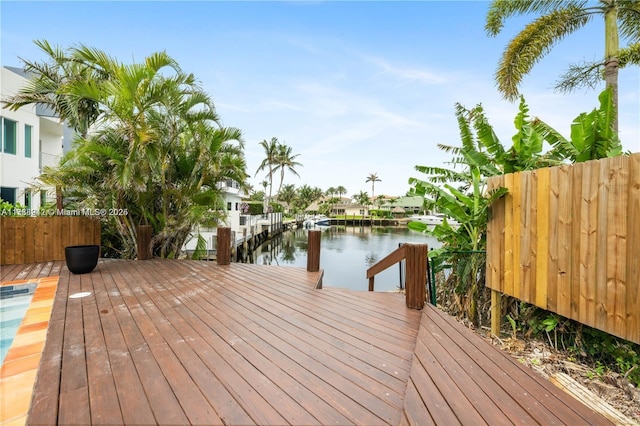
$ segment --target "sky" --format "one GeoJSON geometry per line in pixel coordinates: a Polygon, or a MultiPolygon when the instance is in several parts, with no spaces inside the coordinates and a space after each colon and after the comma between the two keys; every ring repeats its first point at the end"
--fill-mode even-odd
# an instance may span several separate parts
{"type": "MultiPolygon", "coordinates": [[[[156,51],[166,51],[187,72],[193,73],[214,102],[224,126],[238,128],[243,132],[250,184],[260,191],[265,172],[255,173],[265,154],[259,143],[274,137],[292,148],[302,166],[296,167],[299,177],[287,172],[283,183],[326,188],[344,186],[349,196],[363,191],[372,196],[367,177],[374,172],[381,180],[375,184],[375,195],[404,195],[409,189],[408,178],[425,178],[414,166],[448,167],[450,156],[437,148],[437,144],[461,146],[455,114],[456,102],[468,108],[481,104],[503,145],[510,146],[518,104],[504,100],[495,87],[494,72],[506,44],[532,17],[511,18],[497,37],[488,37],[484,29],[488,1],[292,1],[238,1],[156,2],[148,1],[38,2],[3,0],[0,4],[1,65],[21,66],[20,58],[39,61],[45,58],[32,41],[42,39],[65,48],[80,44],[98,48],[125,63],[140,61],[156,51]]],[[[560,42],[536,65],[520,86],[532,116],[537,116],[569,138],[571,120],[581,113],[597,108],[599,90],[581,89],[569,95],[554,92],[553,85],[570,64],[600,59],[604,50],[603,21],[598,18],[560,42]]],[[[640,152],[640,73],[637,67],[621,70],[619,83],[620,111],[620,136],[625,150],[640,152]]]]}

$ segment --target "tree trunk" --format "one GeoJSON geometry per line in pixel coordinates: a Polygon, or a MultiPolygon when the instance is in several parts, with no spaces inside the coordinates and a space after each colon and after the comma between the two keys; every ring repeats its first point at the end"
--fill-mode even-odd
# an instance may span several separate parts
{"type": "Polygon", "coordinates": [[[61,186],[56,186],[56,207],[57,211],[61,211],[63,208],[63,199],[62,190],[61,186]]]}
{"type": "Polygon", "coordinates": [[[619,61],[618,57],[619,53],[619,36],[617,20],[617,7],[610,4],[613,2],[609,1],[609,8],[605,13],[605,66],[604,75],[606,86],[611,88],[615,113],[615,116],[612,127],[616,134],[618,133],[618,79],[619,61]]]}

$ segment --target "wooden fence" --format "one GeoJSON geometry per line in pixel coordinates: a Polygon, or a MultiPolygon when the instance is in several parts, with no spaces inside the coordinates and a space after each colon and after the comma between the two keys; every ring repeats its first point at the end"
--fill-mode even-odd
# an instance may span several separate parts
{"type": "Polygon", "coordinates": [[[66,246],[101,243],[101,229],[99,220],[80,216],[53,216],[49,217],[0,217],[0,265],[15,264],[23,264],[61,260],[65,259],[64,249],[66,246]]]}
{"type": "Polygon", "coordinates": [[[636,343],[640,343],[640,154],[626,156],[494,177],[488,183],[489,188],[506,187],[510,192],[491,206],[491,216],[488,224],[487,257],[487,287],[636,343]]]}

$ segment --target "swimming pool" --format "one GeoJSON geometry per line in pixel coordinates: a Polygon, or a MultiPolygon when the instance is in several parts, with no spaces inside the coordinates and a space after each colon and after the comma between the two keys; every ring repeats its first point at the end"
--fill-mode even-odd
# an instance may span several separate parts
{"type": "Polygon", "coordinates": [[[35,290],[37,286],[37,281],[31,283],[0,286],[0,365],[1,365],[14,339],[29,306],[35,290]]]}

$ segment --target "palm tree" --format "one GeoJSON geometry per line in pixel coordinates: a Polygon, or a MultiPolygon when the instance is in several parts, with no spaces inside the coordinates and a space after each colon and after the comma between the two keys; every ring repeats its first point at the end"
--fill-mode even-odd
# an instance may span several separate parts
{"type": "Polygon", "coordinates": [[[90,49],[82,47],[65,50],[57,46],[52,46],[45,40],[37,40],[33,42],[48,56],[47,61],[38,62],[21,59],[24,64],[24,71],[30,75],[30,81],[14,95],[4,101],[5,106],[14,111],[25,105],[41,105],[51,109],[63,120],[82,137],[86,136],[89,128],[98,118],[100,114],[99,103],[95,100],[87,97],[79,96],[71,90],[78,84],[105,80],[109,79],[109,73],[96,63],[87,61],[83,54],[90,49]]]}
{"type": "Polygon", "coordinates": [[[322,197],[323,191],[319,188],[313,188],[306,184],[304,184],[299,188],[297,202],[302,211],[305,209],[315,201],[322,197]]]}
{"type": "Polygon", "coordinates": [[[298,154],[292,155],[292,148],[283,143],[279,144],[277,152],[276,165],[273,170],[275,171],[280,170],[280,181],[278,189],[278,193],[281,190],[283,183],[285,171],[287,170],[299,177],[299,175],[295,169],[296,166],[302,166],[302,164],[294,160],[300,155],[298,154]]]}
{"type": "Polygon", "coordinates": [[[72,49],[73,54],[91,66],[108,71],[109,79],[80,81],[64,88],[71,93],[96,102],[107,125],[100,127],[89,136],[81,139],[77,147],[66,156],[57,170],[47,169],[42,178],[66,183],[66,190],[79,195],[85,207],[115,208],[128,211],[128,215],[116,215],[106,218],[105,229],[120,241],[118,250],[123,257],[136,256],[136,224],[150,224],[154,231],[153,245],[155,253],[163,257],[178,256],[188,235],[195,224],[220,218],[221,193],[216,184],[221,180],[232,179],[243,185],[247,178],[241,131],[237,129],[220,127],[212,102],[196,83],[193,75],[183,73],[175,61],[165,53],[152,54],[142,62],[130,65],[122,64],[98,50],[82,47],[72,49]]]}
{"type": "Polygon", "coordinates": [[[337,191],[335,187],[330,187],[325,191],[325,195],[330,196],[330,197],[334,195],[337,191]]]}
{"type": "MultiPolygon", "coordinates": [[[[109,74],[94,63],[90,63],[83,58],[82,52],[86,50],[77,48],[65,50],[57,46],[52,46],[45,40],[37,40],[33,42],[48,56],[48,60],[40,62],[28,60],[21,58],[26,73],[30,75],[30,81],[14,95],[3,101],[6,107],[14,111],[25,105],[41,105],[55,112],[60,119],[64,121],[76,132],[82,137],[86,137],[88,130],[96,121],[100,115],[99,102],[89,98],[80,96],[69,89],[80,83],[105,80],[109,78],[109,74]]],[[[54,183],[56,190],[57,210],[63,210],[62,182],[54,183]]]]}
{"type": "Polygon", "coordinates": [[[376,173],[371,173],[367,178],[365,182],[371,182],[372,184],[372,193],[371,197],[372,199],[375,198],[375,192],[374,190],[375,182],[381,182],[381,178],[380,180],[376,173]]]}
{"type": "MultiPolygon", "coordinates": [[[[268,142],[264,139],[260,144],[264,150],[265,156],[258,168],[255,175],[266,169],[268,170],[267,176],[269,185],[269,194],[268,199],[265,200],[265,209],[264,213],[266,213],[266,205],[272,197],[273,181],[273,174],[278,163],[278,153],[279,141],[274,137],[268,142]]],[[[266,193],[266,187],[265,189],[265,195],[266,193]]]]}
{"type": "MultiPolygon", "coordinates": [[[[505,20],[513,16],[538,12],[539,17],[525,27],[506,47],[496,73],[496,82],[501,93],[508,99],[513,100],[518,97],[518,86],[523,78],[541,58],[549,52],[553,45],[569,34],[586,25],[594,16],[599,15],[604,18],[605,52],[602,60],[581,65],[572,65],[555,87],[562,91],[568,91],[581,86],[596,87],[603,75],[607,86],[613,90],[613,103],[616,110],[618,106],[618,69],[630,64],[640,65],[640,3],[636,0],[599,0],[595,3],[583,0],[542,1],[540,0],[492,0],[486,19],[485,28],[489,35],[495,36],[502,30],[505,20]],[[629,40],[628,47],[620,49],[619,45],[619,35],[629,40]]],[[[617,119],[613,128],[617,133],[617,119]]]]}
{"type": "Polygon", "coordinates": [[[342,198],[342,195],[346,194],[347,192],[346,188],[344,186],[340,185],[341,186],[338,186],[335,190],[339,197],[342,198]]]}
{"type": "Polygon", "coordinates": [[[371,204],[370,198],[366,192],[361,191],[357,194],[354,194],[353,197],[359,205],[360,204],[366,206],[371,204]]]}
{"type": "Polygon", "coordinates": [[[284,202],[291,208],[292,203],[295,198],[298,195],[294,184],[289,184],[287,185],[283,185],[281,189],[278,193],[278,200],[284,202]]]}

